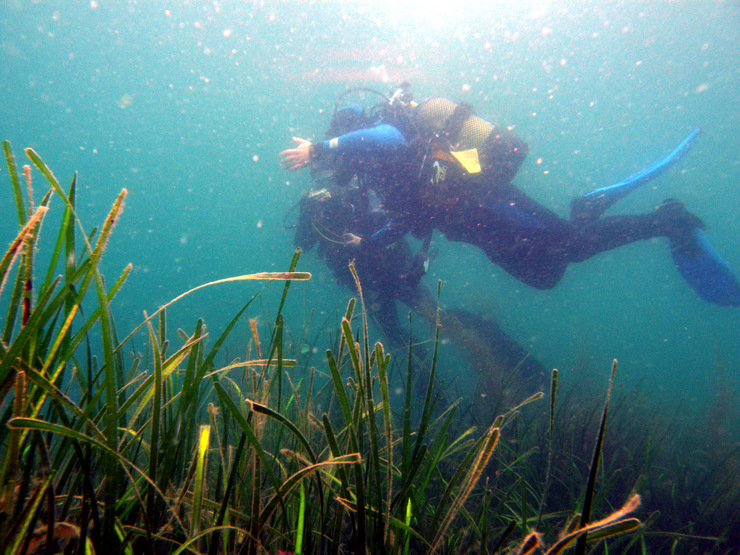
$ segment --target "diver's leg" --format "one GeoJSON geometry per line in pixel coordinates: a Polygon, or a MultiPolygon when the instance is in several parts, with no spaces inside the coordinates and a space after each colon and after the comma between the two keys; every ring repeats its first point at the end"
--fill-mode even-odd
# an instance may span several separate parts
{"type": "MultiPolygon", "coordinates": [[[[634,242],[655,237],[668,237],[674,261],[680,273],[693,289],[704,299],[722,306],[740,306],[740,280],[712,247],[703,231],[705,226],[699,218],[686,210],[681,202],[670,198],[650,214],[591,218],[584,217],[566,222],[513,188],[509,192],[513,207],[544,225],[544,231],[535,226],[512,226],[516,230],[515,241],[507,243],[518,248],[512,249],[512,255],[500,257],[499,264],[520,280],[535,287],[544,288],[555,286],[568,263],[582,261],[596,254],[634,242]]],[[[669,155],[624,182],[625,189],[616,188],[615,193],[608,192],[598,214],[627,193],[665,170],[687,151],[698,134],[698,129],[669,155]]]]}
{"type": "Polygon", "coordinates": [[[462,309],[442,309],[438,311],[436,299],[429,288],[421,284],[412,290],[406,290],[398,299],[432,325],[436,325],[438,317],[441,337],[451,340],[460,349],[465,353],[466,357],[478,373],[478,392],[486,398],[480,398],[483,407],[488,407],[487,412],[493,411],[493,405],[509,405],[513,401],[531,393],[545,381],[546,369],[521,346],[504,332],[493,319],[482,317],[462,309]]]}
{"type": "Polygon", "coordinates": [[[580,227],[575,240],[569,245],[568,256],[572,262],[582,261],[596,254],[637,241],[658,237],[668,237],[672,255],[678,270],[690,286],[705,300],[724,306],[740,306],[740,280],[714,249],[705,235],[703,222],[696,216],[687,211],[679,201],[668,199],[651,214],[605,217],[580,227]]]}
{"type": "Polygon", "coordinates": [[[402,350],[408,347],[409,333],[401,326],[398,314],[396,303],[394,299],[378,295],[378,298],[373,300],[367,305],[372,319],[384,335],[391,349],[396,350],[402,350]]]}
{"type": "Polygon", "coordinates": [[[704,224],[698,217],[685,210],[683,204],[670,198],[651,213],[638,215],[627,215],[604,217],[584,225],[574,227],[577,231],[573,233],[567,248],[567,255],[570,262],[581,262],[597,254],[638,241],[658,237],[681,237],[698,228],[703,230],[704,224]]]}
{"type": "Polygon", "coordinates": [[[521,387],[527,385],[531,387],[544,382],[546,370],[530,353],[505,333],[495,321],[462,309],[446,309],[440,316],[442,331],[467,350],[479,370],[484,373],[487,379],[497,378],[497,386],[502,386],[502,382],[508,383],[504,387],[521,387]]]}
{"type": "Polygon", "coordinates": [[[482,223],[453,230],[440,228],[448,240],[468,243],[482,249],[491,262],[498,265],[515,278],[528,286],[538,289],[551,289],[561,280],[569,261],[563,254],[562,241],[555,239],[563,234],[559,231],[544,228],[534,233],[526,233],[509,230],[499,230],[482,223]]]}
{"type": "Polygon", "coordinates": [[[553,288],[561,278],[568,264],[567,258],[563,256],[563,245],[573,233],[574,227],[556,214],[525,195],[510,184],[495,185],[479,202],[460,203],[454,216],[447,215],[438,227],[449,240],[466,242],[481,248],[492,262],[499,265],[510,274],[527,285],[540,289],[553,288]]]}

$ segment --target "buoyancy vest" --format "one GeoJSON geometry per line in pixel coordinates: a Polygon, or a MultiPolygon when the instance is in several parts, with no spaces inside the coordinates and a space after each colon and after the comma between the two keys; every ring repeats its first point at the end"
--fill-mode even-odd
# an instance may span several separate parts
{"type": "Polygon", "coordinates": [[[463,103],[457,104],[445,98],[430,98],[419,103],[413,110],[413,119],[422,141],[426,141],[428,145],[420,173],[423,196],[432,196],[439,202],[445,203],[444,195],[448,196],[446,202],[455,202],[459,196],[469,194],[475,189],[494,187],[498,184],[510,182],[519,170],[528,152],[528,145],[508,129],[491,123],[474,114],[469,106],[463,103]]]}

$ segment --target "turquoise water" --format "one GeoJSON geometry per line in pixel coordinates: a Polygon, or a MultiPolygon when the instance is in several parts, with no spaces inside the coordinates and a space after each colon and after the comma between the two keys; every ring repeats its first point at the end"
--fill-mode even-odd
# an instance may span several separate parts
{"type": "MultiPolygon", "coordinates": [[[[65,184],[79,171],[79,211],[88,228],[101,223],[120,188],[129,189],[127,203],[103,264],[110,284],[129,262],[134,270],[114,306],[119,332],[128,332],[149,312],[191,287],[238,274],[286,269],[292,255],[292,232],[283,228],[283,220],[310,184],[307,175],[285,173],[279,167],[278,152],[290,146],[290,136],[321,136],[337,95],[349,87],[369,86],[385,92],[404,79],[411,81],[417,98],[440,95],[470,102],[485,118],[509,125],[529,144],[530,154],[515,182],[533,197],[567,217],[571,197],[624,178],[669,151],[698,125],[704,130],[698,143],[679,165],[613,209],[624,213],[649,211],[665,198],[678,197],[705,221],[711,241],[734,268],[740,270],[740,165],[739,10],[736,2],[502,2],[482,9],[477,3],[391,2],[260,2],[130,1],[66,2],[6,0],[0,6],[0,135],[11,142],[19,160],[24,147],[34,147],[65,184]]],[[[736,390],[740,387],[740,309],[716,307],[699,299],[674,270],[665,239],[635,244],[573,266],[553,291],[535,291],[517,282],[473,248],[436,236],[429,284],[442,280],[444,304],[472,309],[493,317],[547,367],[558,367],[565,386],[592,382],[603,390],[612,357],[620,360],[620,386],[642,383],[660,393],[667,407],[679,404],[698,415],[712,403],[721,370],[736,390]]],[[[312,311],[311,334],[319,333],[326,317],[344,310],[348,297],[313,253],[303,254],[299,268],[313,272],[312,282],[294,284],[286,318],[296,344],[312,311]]],[[[215,334],[260,287],[255,283],[210,287],[191,296],[170,310],[171,325],[191,329],[200,316],[215,334]]],[[[7,244],[16,232],[10,187],[0,188],[0,239],[7,244]]],[[[250,315],[268,323],[281,287],[272,285],[250,315]]],[[[242,356],[247,333],[243,328],[232,338],[230,354],[242,356]]],[[[445,368],[449,379],[467,380],[469,370],[456,364],[445,368]]]]}

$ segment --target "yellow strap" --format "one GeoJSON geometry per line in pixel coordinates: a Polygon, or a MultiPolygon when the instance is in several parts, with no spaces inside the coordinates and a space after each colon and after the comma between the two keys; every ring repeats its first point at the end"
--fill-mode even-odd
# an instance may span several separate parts
{"type": "Polygon", "coordinates": [[[462,151],[451,152],[452,156],[460,163],[467,172],[471,174],[476,173],[480,173],[481,169],[477,149],[470,149],[462,151]]]}

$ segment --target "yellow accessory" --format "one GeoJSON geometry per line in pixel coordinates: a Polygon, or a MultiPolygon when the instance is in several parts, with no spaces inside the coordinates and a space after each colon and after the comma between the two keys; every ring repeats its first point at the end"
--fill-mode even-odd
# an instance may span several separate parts
{"type": "Polygon", "coordinates": [[[473,148],[473,149],[464,150],[450,153],[463,167],[470,174],[481,172],[481,168],[477,149],[473,148]]]}

